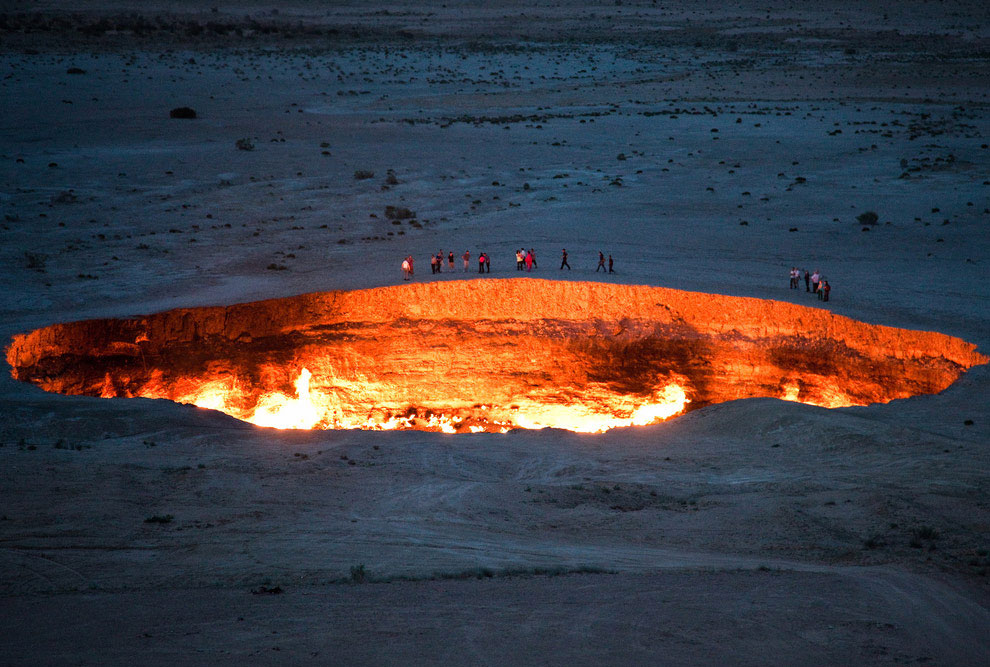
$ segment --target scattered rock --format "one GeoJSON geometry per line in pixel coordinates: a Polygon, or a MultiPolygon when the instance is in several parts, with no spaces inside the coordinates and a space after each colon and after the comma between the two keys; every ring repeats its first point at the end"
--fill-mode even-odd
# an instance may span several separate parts
{"type": "Polygon", "coordinates": [[[254,143],[248,138],[241,138],[235,141],[235,145],[237,149],[247,151],[253,151],[255,147],[254,143]]]}
{"type": "Polygon", "coordinates": [[[354,180],[364,180],[368,179],[373,178],[375,174],[373,171],[361,170],[356,170],[354,173],[354,180]]]}

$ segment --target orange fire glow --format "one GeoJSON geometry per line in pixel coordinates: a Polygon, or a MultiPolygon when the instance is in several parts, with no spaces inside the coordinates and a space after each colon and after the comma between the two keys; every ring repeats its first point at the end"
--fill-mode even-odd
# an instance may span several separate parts
{"type": "Polygon", "coordinates": [[[904,330],[858,322],[821,309],[763,300],[693,293],[654,287],[522,279],[414,284],[352,292],[322,293],[225,307],[182,309],[139,318],[58,324],[15,337],[6,354],[14,377],[56,392],[94,396],[162,398],[220,411],[259,426],[283,429],[425,430],[448,433],[504,432],[517,428],[560,428],[589,433],[657,423],[704,405],[751,397],[771,397],[830,408],[883,402],[944,390],[968,368],[988,361],[968,342],[939,333],[904,330]]]}

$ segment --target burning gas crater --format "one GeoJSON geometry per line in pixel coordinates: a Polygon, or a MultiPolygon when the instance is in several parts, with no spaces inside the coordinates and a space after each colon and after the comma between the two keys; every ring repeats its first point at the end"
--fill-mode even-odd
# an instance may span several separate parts
{"type": "Polygon", "coordinates": [[[53,392],[88,396],[162,398],[221,411],[257,425],[278,428],[413,429],[459,433],[552,427],[588,432],[660,422],[695,407],[747,397],[773,397],[828,407],[871,404],[943,390],[968,368],[989,361],[972,344],[946,335],[865,324],[818,309],[779,302],[687,292],[661,288],[523,279],[414,284],[350,292],[318,293],[238,305],[175,310],[144,317],[57,324],[15,337],[6,354],[13,376],[53,392]]]}

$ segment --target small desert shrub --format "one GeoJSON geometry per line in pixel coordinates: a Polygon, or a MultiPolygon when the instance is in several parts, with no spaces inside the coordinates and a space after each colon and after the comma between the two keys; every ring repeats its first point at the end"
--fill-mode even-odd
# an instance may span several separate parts
{"type": "Polygon", "coordinates": [[[375,174],[373,171],[363,170],[356,170],[354,173],[354,180],[364,180],[368,179],[373,178],[375,174]]]}
{"type": "Polygon", "coordinates": [[[237,149],[247,151],[251,151],[255,149],[255,146],[252,141],[248,138],[241,138],[235,141],[235,145],[237,149]]]}
{"type": "Polygon", "coordinates": [[[168,524],[172,522],[174,518],[170,513],[165,515],[155,515],[148,517],[144,520],[144,523],[153,524],[168,524]]]}
{"type": "Polygon", "coordinates": [[[350,582],[357,584],[364,583],[367,581],[367,575],[364,564],[350,566],[350,582]]]}
{"type": "Polygon", "coordinates": [[[940,536],[937,530],[930,526],[924,525],[917,528],[914,532],[914,536],[919,539],[932,541],[937,540],[940,536]]]}
{"type": "Polygon", "coordinates": [[[189,107],[179,107],[171,109],[169,116],[174,119],[195,119],[197,115],[195,110],[189,107]]]}
{"type": "Polygon", "coordinates": [[[865,225],[874,225],[878,224],[879,217],[877,213],[873,211],[866,211],[857,216],[857,220],[860,224],[865,225]]]}
{"type": "Polygon", "coordinates": [[[27,268],[40,271],[45,271],[47,257],[45,254],[25,251],[25,257],[27,264],[27,268]]]}
{"type": "Polygon", "coordinates": [[[251,593],[255,595],[278,595],[283,593],[284,591],[280,586],[276,585],[271,587],[264,585],[252,590],[251,593]]]}
{"type": "Polygon", "coordinates": [[[872,550],[877,549],[885,545],[885,541],[882,536],[878,534],[874,534],[869,537],[865,540],[863,544],[864,548],[868,550],[872,550]]]}
{"type": "Polygon", "coordinates": [[[385,211],[385,217],[390,220],[397,219],[408,219],[416,217],[416,213],[405,207],[386,206],[385,211]]]}

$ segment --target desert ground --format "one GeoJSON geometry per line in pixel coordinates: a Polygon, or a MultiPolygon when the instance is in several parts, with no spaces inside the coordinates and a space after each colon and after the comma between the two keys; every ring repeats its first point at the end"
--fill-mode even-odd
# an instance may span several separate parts
{"type": "MultiPolygon", "coordinates": [[[[62,2],[0,1],[0,340],[55,323],[402,284],[401,258],[415,256],[417,283],[515,279],[514,250],[534,247],[540,266],[526,277],[661,287],[803,304],[874,324],[949,334],[990,352],[990,6],[982,2],[821,3],[505,2],[90,2],[70,12],[62,2]],[[490,254],[492,273],[428,273],[427,257],[438,250],[490,254]],[[791,266],[822,270],[833,288],[828,304],[786,284],[791,266]],[[615,274],[595,272],[599,250],[615,257],[615,274]],[[195,109],[196,119],[169,118],[179,106],[195,109]],[[557,270],[563,247],[574,270],[557,270]]],[[[867,406],[829,409],[767,397],[711,405],[660,424],[585,435],[554,429],[471,434],[264,429],[216,412],[168,401],[57,395],[0,372],[0,664],[396,664],[985,665],[990,663],[990,367],[981,364],[940,393],[867,406]]]]}

